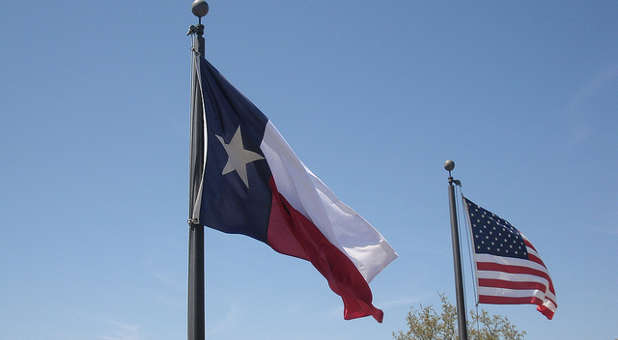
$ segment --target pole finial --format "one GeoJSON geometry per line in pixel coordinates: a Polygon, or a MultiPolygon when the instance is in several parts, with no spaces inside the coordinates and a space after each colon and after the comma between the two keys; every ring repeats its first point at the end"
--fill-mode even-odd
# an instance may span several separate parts
{"type": "Polygon", "coordinates": [[[444,164],[444,169],[450,172],[455,168],[455,162],[452,160],[446,160],[444,164]]]}
{"type": "Polygon", "coordinates": [[[192,13],[199,18],[203,17],[207,14],[209,10],[209,6],[208,3],[204,0],[194,0],[192,4],[192,13]]]}

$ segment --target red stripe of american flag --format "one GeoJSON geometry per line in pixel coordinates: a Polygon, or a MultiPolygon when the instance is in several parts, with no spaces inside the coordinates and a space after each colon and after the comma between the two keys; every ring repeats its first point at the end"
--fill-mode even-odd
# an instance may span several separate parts
{"type": "Polygon", "coordinates": [[[526,239],[528,238],[523,237],[523,236],[522,234],[523,239],[525,244],[526,244],[527,247],[529,247],[535,251],[537,251],[535,247],[526,239]]]}
{"type": "Polygon", "coordinates": [[[534,289],[538,290],[545,291],[546,287],[545,285],[539,282],[527,282],[523,281],[521,282],[515,281],[511,281],[496,279],[491,279],[479,278],[479,286],[488,287],[501,288],[514,289],[529,290],[534,289]]]}
{"type": "Polygon", "coordinates": [[[512,265],[506,265],[490,262],[477,262],[477,269],[487,271],[496,271],[514,274],[526,274],[533,275],[545,278],[546,280],[550,281],[549,275],[546,273],[537,269],[527,267],[512,265]]]}
{"type": "MultiPolygon", "coordinates": [[[[547,273],[533,268],[520,266],[510,265],[506,265],[490,262],[477,262],[477,270],[501,272],[513,274],[526,274],[541,277],[547,280],[549,284],[549,291],[553,294],[555,294],[554,288],[551,279],[547,273]]],[[[487,284],[481,284],[481,280],[485,279],[479,279],[479,286],[482,287],[503,288],[514,289],[525,289],[523,288],[517,288],[516,285],[521,282],[515,281],[504,281],[509,282],[513,285],[509,287],[494,286],[487,284]]],[[[557,306],[554,300],[552,303],[557,306]]],[[[545,291],[545,287],[543,287],[542,291],[545,291]]]]}
{"type": "MultiPolygon", "coordinates": [[[[547,267],[541,259],[535,255],[528,252],[528,256],[529,260],[533,261],[541,265],[546,269],[547,269],[547,267]]],[[[522,236],[527,247],[532,249],[533,250],[538,254],[538,252],[529,240],[522,234],[522,236]]],[[[553,295],[554,294],[555,294],[553,283],[548,274],[547,276],[549,284],[549,289],[553,295]]],[[[551,300],[554,304],[555,305],[557,306],[555,302],[556,301],[551,300]]]]}
{"type": "Polygon", "coordinates": [[[542,305],[543,301],[541,299],[534,297],[514,297],[496,296],[492,296],[482,295],[478,297],[480,303],[501,304],[529,304],[529,303],[533,304],[542,305]]]}
{"type": "Polygon", "coordinates": [[[534,297],[515,297],[491,296],[479,295],[479,303],[494,304],[537,304],[537,310],[551,320],[554,314],[554,311],[544,306],[542,300],[538,298],[534,297]]]}
{"type": "Polygon", "coordinates": [[[546,268],[547,268],[544,263],[541,259],[534,255],[529,253],[528,255],[528,259],[531,261],[535,262],[541,265],[546,268]]]}
{"type": "MultiPolygon", "coordinates": [[[[541,259],[535,255],[530,253],[528,253],[528,259],[532,261],[537,263],[541,265],[546,269],[547,269],[547,267],[541,259]]],[[[538,255],[538,251],[536,249],[528,239],[522,234],[522,237],[527,247],[533,249],[538,255]]],[[[548,282],[549,282],[549,289],[551,293],[555,295],[555,292],[554,288],[553,283],[550,277],[546,274],[548,282]]],[[[550,299],[555,306],[557,306],[556,302],[550,299]]]]}

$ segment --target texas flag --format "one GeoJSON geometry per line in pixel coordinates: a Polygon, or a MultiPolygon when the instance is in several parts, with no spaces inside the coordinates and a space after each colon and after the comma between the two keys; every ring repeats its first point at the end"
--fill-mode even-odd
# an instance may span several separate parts
{"type": "Polygon", "coordinates": [[[372,293],[368,284],[379,272],[398,256],[380,233],[353,210],[338,199],[330,189],[298,159],[294,152],[273,124],[263,113],[237,90],[204,58],[195,57],[197,72],[194,76],[196,90],[193,95],[194,109],[194,126],[192,140],[207,151],[201,169],[195,169],[200,175],[191,218],[200,224],[228,233],[243,234],[263,242],[278,252],[307,260],[326,278],[331,289],[342,298],[344,305],[344,318],[348,320],[371,315],[381,323],[384,313],[372,304],[372,293]]]}

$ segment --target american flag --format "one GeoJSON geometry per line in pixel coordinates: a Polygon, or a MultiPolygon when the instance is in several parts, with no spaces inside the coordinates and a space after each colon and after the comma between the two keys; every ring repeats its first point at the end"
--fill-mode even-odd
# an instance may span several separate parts
{"type": "Polygon", "coordinates": [[[474,251],[474,260],[476,265],[477,289],[479,303],[496,304],[536,304],[538,311],[545,315],[548,319],[552,318],[557,307],[554,287],[547,268],[534,246],[525,236],[507,221],[475,204],[463,196],[464,203],[472,232],[474,251]]]}

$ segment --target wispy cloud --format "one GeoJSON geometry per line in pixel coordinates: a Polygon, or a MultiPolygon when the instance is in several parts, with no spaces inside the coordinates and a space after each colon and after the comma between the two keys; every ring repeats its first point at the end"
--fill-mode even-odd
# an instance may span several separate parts
{"type": "Polygon", "coordinates": [[[586,116],[590,113],[585,109],[591,100],[615,80],[618,79],[618,63],[607,67],[594,75],[577,90],[573,96],[571,96],[566,106],[566,111],[571,120],[571,141],[576,144],[586,141],[589,137],[594,135],[594,130],[586,120],[586,116]]]}
{"type": "Polygon", "coordinates": [[[229,329],[241,326],[241,311],[237,304],[231,304],[229,308],[222,319],[216,321],[212,327],[207,327],[206,332],[207,337],[214,336],[218,334],[225,334],[229,329]]]}
{"type": "Polygon", "coordinates": [[[618,211],[615,210],[608,213],[600,219],[598,226],[597,224],[593,229],[604,234],[612,236],[618,236],[618,223],[615,221],[618,221],[618,211]]]}
{"type": "Polygon", "coordinates": [[[567,105],[567,110],[572,111],[570,112],[579,110],[582,105],[591,98],[593,97],[610,82],[618,77],[618,64],[614,64],[606,68],[594,75],[591,79],[584,83],[570,99],[567,105]]]}
{"type": "Polygon", "coordinates": [[[184,291],[186,288],[186,282],[175,277],[171,277],[171,276],[166,274],[159,271],[153,271],[152,275],[153,275],[156,280],[162,285],[168,288],[170,288],[176,291],[184,291]]]}
{"type": "Polygon", "coordinates": [[[616,225],[614,225],[610,227],[603,230],[606,233],[613,236],[618,236],[618,226],[616,225]]]}
{"type": "Polygon", "coordinates": [[[109,331],[109,335],[103,335],[98,337],[99,340],[139,340],[143,339],[141,334],[139,325],[123,323],[114,321],[112,321],[112,330],[109,331]]]}
{"type": "Polygon", "coordinates": [[[402,297],[388,301],[387,301],[380,305],[384,309],[389,309],[393,308],[404,307],[404,306],[409,308],[411,306],[418,303],[423,300],[426,299],[426,296],[410,296],[406,297],[402,297]]]}
{"type": "Polygon", "coordinates": [[[343,305],[342,304],[335,307],[330,308],[330,310],[326,313],[332,318],[343,319],[344,309],[343,305]]]}
{"type": "Polygon", "coordinates": [[[153,299],[169,308],[175,308],[173,309],[183,308],[184,304],[186,304],[186,288],[187,290],[186,282],[165,273],[154,270],[151,273],[158,285],[154,288],[152,293],[153,299]]]}

